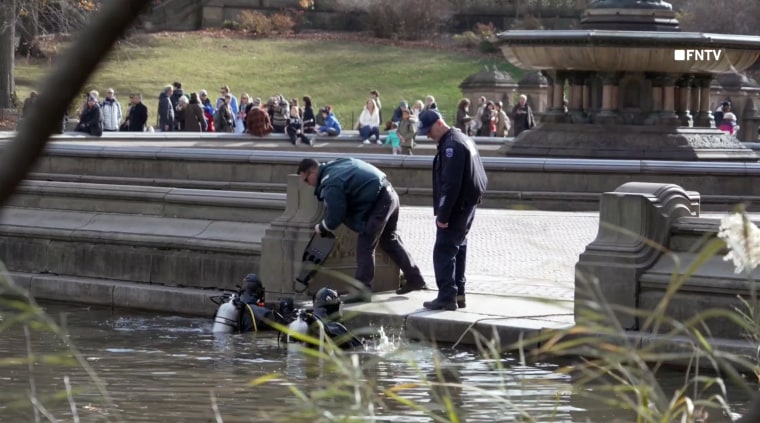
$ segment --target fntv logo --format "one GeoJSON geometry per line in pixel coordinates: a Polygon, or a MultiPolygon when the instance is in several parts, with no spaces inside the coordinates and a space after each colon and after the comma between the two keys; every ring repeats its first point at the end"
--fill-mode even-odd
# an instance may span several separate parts
{"type": "Polygon", "coordinates": [[[679,49],[674,51],[674,61],[720,61],[722,54],[722,50],[708,49],[679,49]]]}

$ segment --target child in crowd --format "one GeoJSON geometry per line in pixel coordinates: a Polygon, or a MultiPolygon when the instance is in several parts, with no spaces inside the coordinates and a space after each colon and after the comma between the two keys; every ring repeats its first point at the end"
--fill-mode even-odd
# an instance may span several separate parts
{"type": "Polygon", "coordinates": [[[739,126],[737,124],[737,119],[734,113],[729,111],[730,112],[724,112],[722,120],[719,124],[719,129],[733,135],[739,130],[739,126]]]}
{"type": "Polygon", "coordinates": [[[393,155],[398,155],[401,150],[400,143],[401,145],[400,139],[398,133],[398,125],[396,122],[392,122],[391,127],[387,133],[385,144],[391,144],[392,148],[393,155]]]}

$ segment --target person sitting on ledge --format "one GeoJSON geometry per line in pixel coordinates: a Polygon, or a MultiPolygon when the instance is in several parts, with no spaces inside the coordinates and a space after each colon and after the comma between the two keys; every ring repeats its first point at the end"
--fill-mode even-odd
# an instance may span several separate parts
{"type": "Polygon", "coordinates": [[[246,124],[247,132],[251,135],[259,137],[263,137],[268,135],[273,132],[274,128],[273,127],[268,113],[266,109],[266,105],[260,105],[252,107],[246,118],[246,124]]]}
{"type": "Polygon", "coordinates": [[[80,116],[80,120],[75,130],[78,132],[83,132],[95,136],[102,136],[103,131],[102,116],[101,110],[97,102],[97,98],[91,95],[88,98],[87,104],[82,112],[80,116]]]}
{"type": "Polygon", "coordinates": [[[332,106],[326,106],[321,109],[321,114],[324,119],[324,124],[318,128],[318,133],[321,135],[336,136],[340,135],[342,128],[340,123],[332,111],[332,106]]]}

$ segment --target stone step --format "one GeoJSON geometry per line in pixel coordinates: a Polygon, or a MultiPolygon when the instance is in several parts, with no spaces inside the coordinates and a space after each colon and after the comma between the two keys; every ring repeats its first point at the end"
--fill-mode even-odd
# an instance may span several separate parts
{"type": "MultiPolygon", "coordinates": [[[[80,181],[101,182],[129,185],[161,185],[197,189],[260,190],[284,192],[284,182],[288,174],[294,173],[299,161],[310,156],[324,161],[348,155],[369,161],[387,173],[406,205],[430,205],[432,160],[430,156],[398,156],[345,151],[341,154],[325,152],[316,147],[305,151],[271,149],[267,151],[239,149],[222,138],[215,141],[219,148],[199,148],[152,141],[147,145],[142,138],[114,144],[91,142],[57,141],[47,147],[45,156],[39,158],[33,178],[54,179],[61,175],[71,180],[75,174],[80,181]]],[[[489,177],[489,187],[481,206],[491,208],[520,208],[550,210],[598,210],[601,193],[611,191],[630,180],[677,184],[687,189],[700,191],[702,208],[706,210],[726,210],[741,202],[760,205],[760,185],[753,183],[760,171],[760,163],[744,163],[664,162],[660,161],[484,157],[483,162],[489,177]]]]}
{"type": "Polygon", "coordinates": [[[5,207],[0,214],[0,258],[10,271],[30,273],[46,273],[173,286],[208,287],[233,289],[245,274],[258,269],[261,255],[261,240],[269,224],[261,223],[163,217],[159,216],[5,207]]]}
{"type": "Polygon", "coordinates": [[[284,193],[252,192],[200,189],[189,189],[152,186],[139,186],[56,181],[27,180],[20,185],[8,204],[15,207],[55,210],[66,210],[105,213],[134,214],[157,216],[169,218],[204,219],[260,223],[268,223],[281,215],[285,208],[286,199],[284,193]]]}

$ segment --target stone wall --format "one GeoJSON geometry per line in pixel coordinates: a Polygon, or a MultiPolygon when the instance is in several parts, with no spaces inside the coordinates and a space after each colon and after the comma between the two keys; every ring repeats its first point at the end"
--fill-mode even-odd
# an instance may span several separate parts
{"type": "MultiPolygon", "coordinates": [[[[454,12],[453,23],[447,27],[450,32],[460,32],[473,29],[476,23],[492,23],[498,28],[508,28],[515,20],[516,16],[532,15],[540,18],[544,27],[548,29],[561,29],[573,27],[579,20],[581,11],[588,6],[589,0],[470,0],[466,1],[452,1],[454,12]]],[[[300,9],[299,0],[212,0],[201,2],[201,0],[170,0],[155,9],[161,14],[163,9],[176,7],[171,4],[182,2],[193,8],[202,3],[201,27],[221,27],[226,20],[234,21],[242,10],[260,10],[267,14],[284,9],[300,9]]],[[[339,0],[315,0],[312,8],[304,11],[304,27],[310,29],[333,30],[353,30],[362,29],[363,15],[345,11],[347,10],[339,0]]],[[[184,21],[182,25],[187,25],[189,21],[184,21]]]]}

